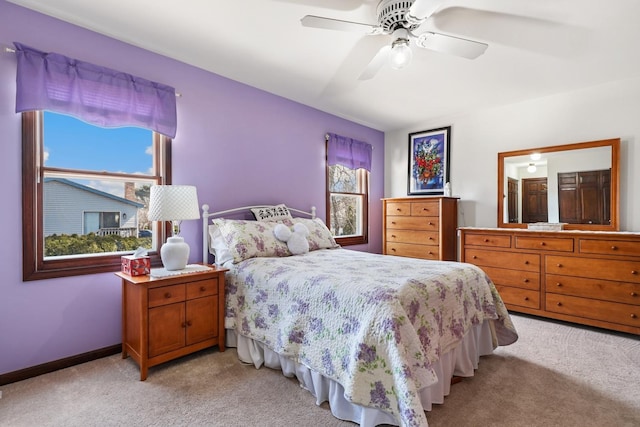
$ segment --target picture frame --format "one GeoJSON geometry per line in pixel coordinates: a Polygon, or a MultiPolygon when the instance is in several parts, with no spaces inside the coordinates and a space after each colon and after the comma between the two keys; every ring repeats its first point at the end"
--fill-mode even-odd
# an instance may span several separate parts
{"type": "Polygon", "coordinates": [[[451,126],[411,133],[408,138],[408,195],[443,195],[445,191],[445,185],[450,181],[450,170],[449,161],[451,130],[451,126]]]}

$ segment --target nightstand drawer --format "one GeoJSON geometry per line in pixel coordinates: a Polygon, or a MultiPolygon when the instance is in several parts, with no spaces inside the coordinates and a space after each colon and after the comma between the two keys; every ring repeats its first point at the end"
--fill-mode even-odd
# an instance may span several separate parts
{"type": "Polygon", "coordinates": [[[180,302],[185,300],[185,284],[180,284],[178,285],[168,286],[150,289],[148,293],[148,304],[149,308],[180,302]]]}
{"type": "Polygon", "coordinates": [[[215,279],[210,279],[189,283],[187,284],[186,295],[186,299],[192,299],[206,296],[217,295],[218,293],[218,282],[217,278],[215,279]]]}

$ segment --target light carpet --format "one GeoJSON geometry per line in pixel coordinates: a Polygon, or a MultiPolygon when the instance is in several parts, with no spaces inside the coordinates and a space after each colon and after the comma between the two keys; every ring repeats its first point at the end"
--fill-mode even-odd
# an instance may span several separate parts
{"type": "MultiPolygon", "coordinates": [[[[116,355],[1,387],[0,425],[13,427],[34,426],[327,426],[354,426],[332,416],[326,403],[316,407],[314,398],[293,379],[285,378],[280,372],[265,368],[258,369],[239,363],[234,348],[221,353],[213,348],[150,369],[148,379],[141,383],[137,366],[131,359],[123,360],[116,355]]],[[[511,427],[552,426],[640,426],[640,340],[637,336],[622,334],[519,315],[512,316],[521,338],[513,345],[496,349],[495,354],[482,358],[475,376],[454,385],[444,405],[438,405],[426,415],[430,426],[507,426],[511,427]]]]}

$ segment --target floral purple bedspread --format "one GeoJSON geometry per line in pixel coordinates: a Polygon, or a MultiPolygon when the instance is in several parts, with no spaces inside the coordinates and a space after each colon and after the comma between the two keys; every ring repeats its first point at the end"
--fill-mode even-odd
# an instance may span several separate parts
{"type": "Polygon", "coordinates": [[[252,258],[233,265],[226,276],[226,328],[235,329],[237,333],[262,342],[279,354],[286,356],[338,382],[344,387],[346,399],[354,403],[383,410],[393,414],[402,426],[426,425],[426,418],[417,391],[438,381],[432,366],[441,355],[453,349],[471,327],[488,319],[493,320],[494,345],[507,345],[517,340],[517,334],[506,309],[491,280],[477,267],[464,263],[429,261],[352,251],[340,248],[314,251],[303,255],[278,258],[252,258]]]}

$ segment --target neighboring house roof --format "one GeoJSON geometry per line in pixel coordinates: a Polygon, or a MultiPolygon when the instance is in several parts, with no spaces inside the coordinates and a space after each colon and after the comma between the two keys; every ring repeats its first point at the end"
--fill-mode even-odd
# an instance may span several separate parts
{"type": "Polygon", "coordinates": [[[144,207],[144,204],[137,202],[124,198],[83,185],[63,178],[45,178],[44,182],[56,182],[64,184],[107,198],[123,203],[135,206],[135,207],[140,208],[144,207]]]}

